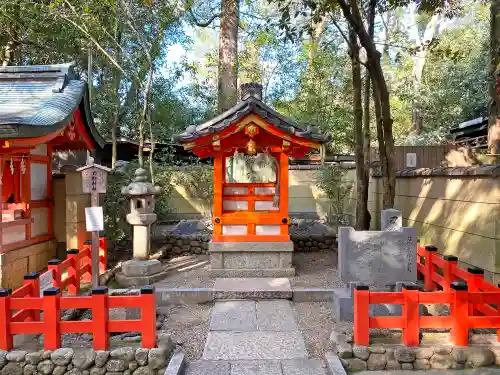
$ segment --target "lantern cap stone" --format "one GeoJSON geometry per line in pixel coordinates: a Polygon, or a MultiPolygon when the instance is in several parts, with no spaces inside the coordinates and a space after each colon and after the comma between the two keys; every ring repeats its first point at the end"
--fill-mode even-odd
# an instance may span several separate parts
{"type": "Polygon", "coordinates": [[[161,190],[159,186],[155,186],[150,182],[149,182],[146,170],[142,168],[138,168],[134,173],[134,177],[132,181],[129,185],[122,188],[122,194],[129,197],[134,196],[146,196],[150,195],[154,196],[159,194],[161,190]]]}

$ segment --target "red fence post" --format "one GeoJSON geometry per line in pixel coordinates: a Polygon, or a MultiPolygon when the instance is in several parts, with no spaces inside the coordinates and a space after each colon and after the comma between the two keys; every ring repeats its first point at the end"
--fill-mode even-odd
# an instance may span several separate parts
{"type": "Polygon", "coordinates": [[[61,261],[58,259],[53,259],[48,261],[48,268],[49,272],[50,270],[52,271],[53,279],[53,287],[56,288],[60,288],[61,286],[61,274],[60,265],[61,261]]]}
{"type": "Polygon", "coordinates": [[[436,256],[437,248],[433,246],[425,246],[425,268],[424,283],[424,287],[426,291],[433,291],[434,289],[433,275],[434,271],[433,261],[433,257],[436,256]]]}
{"type": "Polygon", "coordinates": [[[100,287],[92,289],[92,324],[93,344],[94,350],[107,350],[109,347],[109,334],[108,329],[109,311],[107,306],[108,296],[108,287],[100,287]]]}
{"type": "Polygon", "coordinates": [[[43,292],[44,330],[44,350],[55,350],[61,347],[60,318],[61,316],[59,307],[60,305],[60,288],[48,288],[43,292]]]}
{"type": "Polygon", "coordinates": [[[456,280],[456,278],[454,274],[457,266],[458,259],[456,256],[450,255],[445,255],[443,258],[444,262],[443,273],[443,292],[449,292],[451,291],[450,286],[450,284],[456,280]]]}
{"type": "MultiPolygon", "coordinates": [[[[29,284],[31,284],[31,289],[30,296],[36,298],[36,297],[40,297],[40,292],[39,273],[35,272],[31,273],[29,273],[24,275],[24,285],[29,284]]],[[[36,309],[37,310],[31,310],[30,313],[30,317],[31,317],[33,321],[40,321],[40,310],[36,309]]]]}
{"type": "Polygon", "coordinates": [[[363,285],[356,285],[354,288],[354,343],[360,345],[365,346],[369,346],[369,336],[370,332],[369,321],[369,286],[363,285]]]}
{"type": "Polygon", "coordinates": [[[10,308],[10,299],[11,289],[0,289],[0,349],[6,351],[13,349],[13,335],[10,334],[10,323],[12,315],[10,308]]]}
{"type": "MultiPolygon", "coordinates": [[[[478,268],[472,267],[467,268],[469,275],[467,282],[469,292],[476,292],[480,291],[479,286],[484,277],[484,270],[478,268]]],[[[479,306],[476,304],[469,304],[469,316],[478,316],[479,312],[477,308],[479,306]]]]}
{"type": "Polygon", "coordinates": [[[99,238],[99,244],[100,252],[99,250],[100,256],[100,272],[103,273],[107,270],[107,248],[108,242],[107,237],[104,236],[99,238]]]}
{"type": "Polygon", "coordinates": [[[71,259],[70,267],[68,269],[68,277],[72,278],[72,283],[68,285],[68,293],[75,295],[79,294],[80,290],[80,267],[78,259],[78,255],[79,251],[78,249],[71,249],[67,251],[67,258],[71,259]]]}
{"type": "Polygon", "coordinates": [[[467,283],[461,282],[452,282],[451,287],[453,292],[452,315],[454,319],[453,330],[452,336],[454,345],[461,346],[468,346],[468,327],[469,329],[468,321],[469,317],[468,294],[468,288],[467,283]]]}
{"type": "Polygon", "coordinates": [[[142,337],[142,348],[154,348],[156,345],[156,304],[155,291],[154,286],[145,286],[140,289],[141,295],[141,315],[142,337]]]}
{"type": "Polygon", "coordinates": [[[402,332],[404,345],[409,346],[419,346],[420,341],[419,334],[420,325],[419,304],[419,294],[420,292],[418,286],[409,284],[404,286],[402,290],[404,297],[404,303],[402,306],[402,316],[404,320],[402,332]]]}

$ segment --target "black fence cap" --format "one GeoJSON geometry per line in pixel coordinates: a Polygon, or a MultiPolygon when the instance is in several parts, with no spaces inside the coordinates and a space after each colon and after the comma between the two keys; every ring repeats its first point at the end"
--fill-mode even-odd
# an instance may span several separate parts
{"type": "Polygon", "coordinates": [[[417,286],[419,285],[408,283],[410,284],[403,284],[403,288],[407,290],[420,290],[420,286],[417,286]]]}
{"type": "Polygon", "coordinates": [[[92,289],[92,295],[103,295],[108,293],[108,288],[106,287],[97,287],[92,289]]]}
{"type": "Polygon", "coordinates": [[[456,282],[452,282],[450,285],[452,289],[460,291],[464,291],[468,290],[468,286],[466,282],[462,281],[454,281],[456,282]]]}
{"type": "Polygon", "coordinates": [[[150,285],[146,285],[148,286],[144,286],[140,289],[140,293],[143,294],[153,294],[155,290],[154,286],[150,285]]]}
{"type": "Polygon", "coordinates": [[[58,288],[52,287],[45,290],[44,289],[43,295],[46,296],[55,296],[59,294],[60,293],[60,289],[58,288]]]}
{"type": "Polygon", "coordinates": [[[369,290],[369,286],[367,285],[356,285],[355,284],[354,289],[359,290],[369,290]]]}
{"type": "Polygon", "coordinates": [[[84,243],[86,245],[91,245],[92,244],[92,240],[85,240],[84,243]]]}
{"type": "Polygon", "coordinates": [[[58,259],[52,259],[48,261],[48,265],[57,265],[61,263],[62,262],[58,259]]]}
{"type": "Polygon", "coordinates": [[[24,280],[35,280],[39,278],[40,274],[36,272],[30,272],[32,273],[28,273],[24,275],[24,280]]]}
{"type": "Polygon", "coordinates": [[[429,245],[427,246],[425,246],[425,250],[435,252],[437,252],[437,247],[429,245]]]}
{"type": "Polygon", "coordinates": [[[446,261],[458,261],[458,258],[456,256],[450,255],[447,255],[443,256],[443,259],[446,261]]]}
{"type": "Polygon", "coordinates": [[[9,296],[12,292],[13,291],[9,288],[0,288],[0,297],[5,297],[9,296]]]}
{"type": "Polygon", "coordinates": [[[470,273],[473,274],[484,274],[484,270],[476,267],[470,267],[466,270],[470,273]]]}

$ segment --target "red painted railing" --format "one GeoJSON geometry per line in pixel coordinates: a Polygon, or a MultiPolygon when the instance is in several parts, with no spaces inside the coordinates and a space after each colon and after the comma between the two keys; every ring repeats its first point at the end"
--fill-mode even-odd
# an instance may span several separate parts
{"type": "Polygon", "coordinates": [[[93,337],[93,347],[97,350],[106,350],[109,346],[109,337],[111,332],[142,332],[142,348],[154,348],[156,344],[156,309],[154,287],[150,286],[141,288],[141,294],[136,296],[108,296],[108,289],[104,287],[93,289],[91,296],[61,296],[60,288],[50,288],[44,291],[43,297],[32,296],[37,292],[37,283],[34,277],[24,286],[11,294],[9,289],[0,289],[0,350],[10,350],[13,346],[13,337],[17,334],[44,334],[44,350],[54,350],[61,347],[61,335],[67,333],[91,333],[93,337]],[[61,321],[61,310],[71,308],[92,309],[92,320],[82,321],[61,321]],[[110,308],[139,308],[141,312],[141,318],[137,320],[109,320],[109,312],[110,308]],[[40,320],[40,311],[43,311],[43,320],[40,320]]]}

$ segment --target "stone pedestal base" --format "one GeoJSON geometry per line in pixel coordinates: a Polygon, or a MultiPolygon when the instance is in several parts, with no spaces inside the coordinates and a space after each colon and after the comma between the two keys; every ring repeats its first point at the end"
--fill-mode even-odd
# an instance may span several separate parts
{"type": "Polygon", "coordinates": [[[123,263],[121,271],[115,275],[116,281],[123,287],[136,287],[146,285],[150,285],[166,277],[167,272],[163,270],[160,260],[139,260],[133,259],[123,263]]]}
{"type": "Polygon", "coordinates": [[[231,278],[244,277],[291,277],[295,275],[295,270],[292,265],[293,244],[290,240],[286,242],[210,242],[209,247],[211,267],[211,275],[214,277],[227,277],[231,278]]]}

